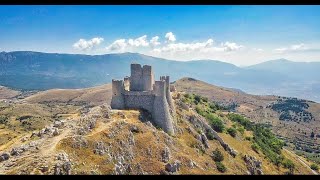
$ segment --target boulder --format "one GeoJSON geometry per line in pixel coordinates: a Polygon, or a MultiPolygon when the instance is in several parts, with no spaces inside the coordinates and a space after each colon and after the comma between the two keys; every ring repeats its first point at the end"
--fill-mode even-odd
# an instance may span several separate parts
{"type": "Polygon", "coordinates": [[[0,156],[0,162],[8,160],[10,157],[9,153],[2,153],[0,156]]]}
{"type": "Polygon", "coordinates": [[[169,163],[165,165],[165,170],[169,172],[174,173],[180,170],[181,164],[181,162],[177,160],[173,163],[169,163]]]}

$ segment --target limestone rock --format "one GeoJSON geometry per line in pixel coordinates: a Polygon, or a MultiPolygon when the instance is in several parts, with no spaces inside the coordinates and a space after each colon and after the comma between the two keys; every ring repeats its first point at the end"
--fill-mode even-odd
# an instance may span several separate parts
{"type": "Polygon", "coordinates": [[[165,170],[169,172],[174,173],[180,170],[181,164],[181,162],[177,160],[173,163],[170,163],[166,164],[165,169],[165,170]]]}
{"type": "Polygon", "coordinates": [[[254,157],[253,156],[245,155],[244,158],[245,163],[246,161],[246,165],[250,174],[253,175],[261,175],[263,174],[262,167],[262,162],[258,160],[254,157]]]}
{"type": "Polygon", "coordinates": [[[161,158],[162,162],[166,162],[165,163],[169,162],[171,154],[169,148],[168,149],[167,145],[161,153],[161,158]]]}
{"type": "Polygon", "coordinates": [[[203,133],[201,133],[201,140],[202,142],[205,146],[205,148],[209,148],[209,143],[207,138],[205,134],[203,133]]]}
{"type": "Polygon", "coordinates": [[[0,155],[0,162],[8,160],[10,157],[9,153],[5,153],[7,152],[3,153],[0,155]]]}

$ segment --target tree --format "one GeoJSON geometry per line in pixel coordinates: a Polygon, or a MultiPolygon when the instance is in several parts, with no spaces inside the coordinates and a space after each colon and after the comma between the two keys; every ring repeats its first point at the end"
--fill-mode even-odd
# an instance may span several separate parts
{"type": "Polygon", "coordinates": [[[231,127],[232,128],[228,128],[227,131],[232,137],[235,137],[236,135],[236,129],[231,127]]]}
{"type": "Polygon", "coordinates": [[[221,154],[221,150],[220,152],[217,148],[212,152],[212,159],[216,162],[220,162],[224,160],[224,157],[222,153],[221,154]]]}

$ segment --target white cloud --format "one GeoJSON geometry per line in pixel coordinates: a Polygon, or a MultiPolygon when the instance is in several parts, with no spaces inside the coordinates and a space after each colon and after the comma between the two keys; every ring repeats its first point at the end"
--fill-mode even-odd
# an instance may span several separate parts
{"type": "Polygon", "coordinates": [[[159,36],[154,36],[156,37],[152,37],[150,41],[151,46],[155,47],[156,46],[160,45],[161,43],[159,41],[159,36]]]}
{"type": "Polygon", "coordinates": [[[175,42],[176,40],[175,35],[171,32],[167,32],[169,33],[166,33],[165,37],[167,41],[167,42],[172,43],[170,42],[175,42]]]}
{"type": "Polygon", "coordinates": [[[147,40],[147,35],[144,35],[140,37],[135,39],[129,39],[128,41],[128,45],[138,47],[143,46],[141,47],[145,47],[149,46],[149,42],[147,40]]]}
{"type": "Polygon", "coordinates": [[[202,49],[211,47],[213,45],[213,41],[212,39],[208,39],[206,42],[196,43],[174,43],[168,44],[165,46],[164,46],[161,48],[154,49],[155,52],[184,52],[197,51],[201,51],[202,49]]]}
{"type": "Polygon", "coordinates": [[[100,37],[96,37],[89,40],[81,39],[75,43],[73,45],[74,48],[78,50],[84,51],[89,50],[99,45],[100,44],[104,41],[104,39],[100,37]]]}
{"type": "Polygon", "coordinates": [[[280,53],[291,52],[295,52],[302,51],[311,50],[303,43],[300,44],[292,45],[288,47],[284,47],[275,49],[276,52],[280,53]]]}
{"type": "Polygon", "coordinates": [[[233,42],[228,42],[228,41],[226,42],[221,44],[221,46],[225,49],[223,50],[228,52],[230,51],[234,51],[239,50],[245,46],[239,45],[233,42]]]}
{"type": "Polygon", "coordinates": [[[127,43],[125,39],[121,39],[114,41],[112,44],[105,48],[109,51],[124,51],[127,46],[127,43]]]}

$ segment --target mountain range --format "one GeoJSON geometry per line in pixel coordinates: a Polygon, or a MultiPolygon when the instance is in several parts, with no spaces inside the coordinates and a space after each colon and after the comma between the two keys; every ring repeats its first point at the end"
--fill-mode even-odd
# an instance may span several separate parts
{"type": "Polygon", "coordinates": [[[205,60],[177,61],[153,57],[135,53],[128,53],[97,55],[70,54],[48,53],[25,51],[16,51],[12,52],[0,52],[0,85],[21,90],[45,90],[55,88],[85,88],[110,83],[112,79],[121,79],[130,73],[130,63],[150,64],[154,69],[156,80],[161,75],[169,75],[172,81],[185,77],[192,77],[215,85],[238,89],[247,93],[264,95],[269,94],[294,97],[320,102],[320,76],[317,74],[320,69],[320,62],[295,62],[283,59],[273,60],[250,66],[244,67],[240,67],[227,63],[216,60],[205,60]]]}

